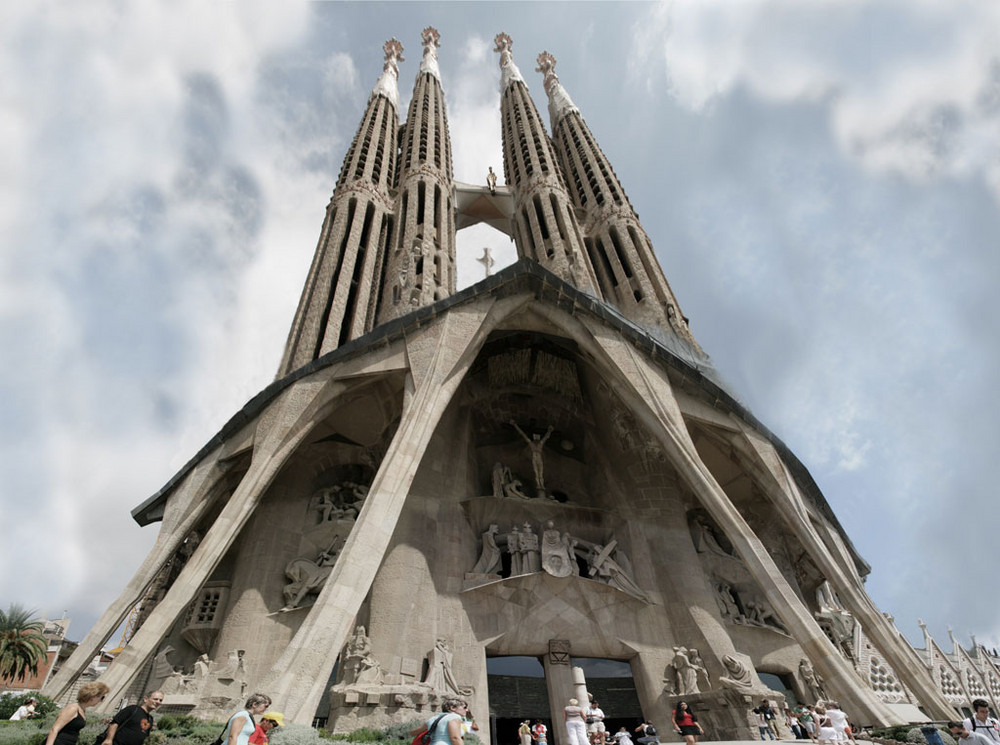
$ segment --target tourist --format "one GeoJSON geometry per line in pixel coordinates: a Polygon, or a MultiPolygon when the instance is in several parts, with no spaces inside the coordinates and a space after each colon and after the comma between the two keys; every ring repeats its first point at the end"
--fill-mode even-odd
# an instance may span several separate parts
{"type": "Polygon", "coordinates": [[[254,716],[262,714],[271,703],[271,699],[266,695],[259,693],[254,693],[246,701],[245,708],[232,716],[228,721],[222,735],[223,742],[229,745],[248,745],[250,736],[256,731],[254,716]]]}
{"type": "Polygon", "coordinates": [[[949,730],[954,737],[964,745],[993,745],[994,741],[991,737],[985,734],[981,731],[973,731],[968,728],[965,722],[960,723],[952,721],[948,725],[949,730]]]}
{"type": "Polygon", "coordinates": [[[772,740],[776,739],[769,725],[764,712],[761,707],[755,707],[752,711],[759,730],[759,735],[761,740],[768,739],[764,736],[766,735],[772,740]]]}
{"type": "Polygon", "coordinates": [[[284,725],[283,714],[276,712],[268,711],[262,715],[261,721],[256,727],[254,733],[249,737],[249,745],[268,745],[270,732],[275,728],[284,725]]]}
{"type": "Polygon", "coordinates": [[[832,726],[836,732],[837,740],[843,742],[854,738],[849,738],[846,732],[848,724],[847,716],[840,708],[838,701],[827,701],[826,714],[830,721],[832,726]]]}
{"type": "Polygon", "coordinates": [[[655,727],[650,723],[644,720],[634,731],[642,734],[636,741],[641,745],[649,745],[652,743],[659,743],[658,733],[655,727]]]}
{"type": "Polygon", "coordinates": [[[467,709],[462,722],[462,731],[463,737],[470,732],[479,732],[479,726],[474,717],[471,711],[467,709]]]}
{"type": "Polygon", "coordinates": [[[1000,726],[997,719],[989,716],[989,705],[987,701],[980,698],[972,701],[974,715],[964,720],[963,725],[971,732],[985,736],[994,742],[1000,742],[1000,726]]]}
{"type": "Polygon", "coordinates": [[[464,720],[469,708],[468,702],[458,698],[446,698],[442,704],[441,714],[435,716],[428,720],[426,724],[411,731],[411,736],[416,736],[425,732],[430,733],[430,745],[463,745],[463,736],[462,729],[464,720]]]}
{"type": "Polygon", "coordinates": [[[817,742],[823,745],[832,745],[839,740],[837,730],[833,727],[832,722],[825,709],[819,706],[815,707],[815,721],[817,725],[817,742]]]}
{"type": "Polygon", "coordinates": [[[143,699],[141,704],[128,706],[119,711],[112,719],[105,733],[104,745],[142,745],[150,733],[154,723],[152,713],[163,703],[164,695],[161,691],[150,691],[143,699]]]}
{"type": "MultiPolygon", "coordinates": [[[[771,706],[769,700],[763,699],[759,707],[761,713],[764,717],[767,725],[772,735],[777,735],[776,726],[774,723],[776,720],[776,715],[774,710],[771,706]]],[[[771,739],[775,739],[773,736],[771,739]]]]}
{"type": "Polygon", "coordinates": [[[697,737],[704,734],[702,727],[698,722],[696,716],[690,709],[686,702],[680,700],[673,711],[672,718],[673,726],[676,732],[682,735],[687,745],[695,745],[697,742],[697,737]]]}
{"type": "Polygon", "coordinates": [[[800,723],[800,727],[803,729],[810,740],[816,741],[816,725],[814,719],[813,706],[798,707],[798,718],[800,723]]]}
{"type": "Polygon", "coordinates": [[[803,728],[801,726],[798,716],[798,709],[789,710],[785,709],[786,720],[786,724],[792,732],[795,739],[806,739],[803,728]]]}
{"type": "Polygon", "coordinates": [[[622,726],[617,733],[613,734],[613,742],[617,745],[634,745],[626,726],[622,726]]]}
{"type": "Polygon", "coordinates": [[[110,690],[108,686],[102,682],[95,681],[86,683],[80,687],[77,696],[77,702],[68,705],[60,711],[45,740],[45,745],[76,745],[80,732],[86,724],[85,710],[100,703],[110,690]]]}
{"type": "Polygon", "coordinates": [[[568,706],[564,707],[564,720],[566,727],[569,745],[587,745],[587,736],[584,712],[576,698],[570,698],[568,706]]]}
{"type": "Polygon", "coordinates": [[[27,719],[35,718],[36,716],[35,710],[38,703],[38,700],[33,697],[30,697],[10,716],[9,721],[21,721],[27,719]]]}
{"type": "Polygon", "coordinates": [[[605,739],[606,728],[604,723],[605,715],[601,709],[597,700],[592,699],[586,713],[587,734],[592,735],[597,733],[601,733],[601,742],[605,739]]]}
{"type": "Polygon", "coordinates": [[[540,745],[546,745],[547,741],[547,728],[541,719],[536,719],[532,729],[532,739],[540,745]]]}
{"type": "Polygon", "coordinates": [[[519,726],[518,731],[520,745],[531,745],[532,738],[532,734],[530,720],[523,720],[519,726]]]}

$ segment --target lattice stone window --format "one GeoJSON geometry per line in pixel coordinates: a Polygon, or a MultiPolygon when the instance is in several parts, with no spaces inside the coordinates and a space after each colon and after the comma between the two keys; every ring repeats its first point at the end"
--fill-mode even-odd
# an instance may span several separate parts
{"type": "Polygon", "coordinates": [[[985,697],[987,693],[985,688],[978,677],[974,675],[971,671],[967,671],[966,676],[967,674],[968,688],[970,693],[976,697],[985,697]]]}
{"type": "Polygon", "coordinates": [[[940,669],[941,689],[945,696],[959,696],[963,693],[957,681],[950,671],[941,665],[940,669]]]}
{"type": "Polygon", "coordinates": [[[872,657],[870,664],[869,679],[873,689],[878,692],[885,693],[902,693],[901,687],[896,680],[891,670],[886,666],[881,664],[877,658],[872,657]]]}
{"type": "Polygon", "coordinates": [[[230,582],[210,582],[203,587],[189,607],[182,630],[182,636],[200,652],[207,653],[218,631],[223,626],[224,614],[230,590],[230,582]]]}

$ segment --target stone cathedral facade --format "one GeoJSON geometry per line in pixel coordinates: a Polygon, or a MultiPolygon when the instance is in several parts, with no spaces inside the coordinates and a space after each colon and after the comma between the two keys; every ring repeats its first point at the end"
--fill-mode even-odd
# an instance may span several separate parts
{"type": "MultiPolygon", "coordinates": [[[[101,678],[111,687],[108,706],[144,688],[161,687],[171,708],[224,719],[253,691],[265,691],[290,721],[309,723],[319,716],[338,731],[427,717],[449,694],[468,697],[487,735],[491,696],[488,657],[519,656],[541,660],[552,723],[570,696],[584,697],[587,683],[573,658],[613,660],[629,664],[641,713],[665,730],[673,704],[684,696],[717,738],[751,736],[748,709],[763,697],[780,699],[759,674],[775,675],[802,701],[836,697],[860,724],[903,722],[900,704],[918,705],[931,718],[951,718],[958,703],[862,588],[868,569],[805,468],[787,448],[728,393],[696,341],[621,182],[556,74],[556,59],[544,51],[536,60],[548,102],[548,130],[513,56],[510,36],[495,37],[500,69],[504,183],[478,186],[454,182],[445,95],[437,60],[439,33],[428,27],[405,123],[398,109],[399,41],[386,42],[384,66],[342,165],[275,382],[256,395],[165,487],[132,512],[139,524],[161,523],[156,543],[121,594],[45,688],[48,695],[66,696],[119,624],[129,619],[128,642],[101,678]],[[455,232],[484,221],[512,236],[520,258],[514,265],[456,293],[455,232]]],[[[979,686],[1000,696],[1000,669],[980,665],[979,686]]]]}

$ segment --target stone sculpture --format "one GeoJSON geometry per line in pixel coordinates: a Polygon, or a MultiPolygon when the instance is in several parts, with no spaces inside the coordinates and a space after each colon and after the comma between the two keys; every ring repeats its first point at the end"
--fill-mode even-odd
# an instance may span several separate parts
{"type": "Polygon", "coordinates": [[[520,535],[520,546],[522,558],[522,571],[527,574],[537,572],[541,570],[539,544],[539,536],[533,533],[531,525],[526,522],[520,535]]]}
{"type": "Polygon", "coordinates": [[[816,673],[808,659],[804,658],[800,661],[799,668],[799,674],[812,702],[817,702],[826,699],[825,691],[824,693],[820,676],[816,673]]]}
{"type": "Polygon", "coordinates": [[[549,426],[544,437],[535,434],[530,438],[524,433],[514,420],[510,420],[510,423],[526,443],[530,452],[531,461],[536,483],[537,496],[541,498],[546,495],[544,480],[543,451],[544,446],[554,430],[553,426],[549,426]]]}
{"type": "Polygon", "coordinates": [[[619,563],[609,556],[617,547],[617,542],[613,540],[607,545],[594,544],[590,553],[588,574],[592,577],[611,585],[624,592],[645,602],[649,602],[648,598],[644,592],[625,571],[619,563]]]}
{"type": "Polygon", "coordinates": [[[368,486],[346,480],[344,483],[320,490],[313,498],[313,503],[319,514],[320,523],[338,520],[345,520],[354,521],[362,508],[368,493],[368,486]]]}
{"type": "Polygon", "coordinates": [[[501,552],[496,542],[496,538],[498,531],[498,525],[492,523],[489,528],[482,536],[482,550],[479,559],[472,570],[472,574],[498,574],[501,568],[501,552]]]}
{"type": "Polygon", "coordinates": [[[695,664],[691,658],[691,652],[700,659],[696,650],[689,650],[684,647],[677,646],[673,648],[674,655],[671,661],[666,667],[664,675],[664,690],[671,695],[683,696],[700,693],[698,682],[698,673],[702,673],[708,680],[708,674],[704,667],[695,664]]]}
{"type": "Polygon", "coordinates": [[[727,675],[719,677],[719,684],[723,687],[737,689],[752,689],[757,687],[754,680],[753,673],[743,662],[732,655],[727,654],[723,656],[722,660],[723,664],[726,669],[727,675]]]}
{"type": "Polygon", "coordinates": [[[743,623],[744,619],[743,614],[738,605],[736,597],[732,588],[727,582],[722,581],[715,584],[717,602],[719,606],[722,617],[729,620],[734,623],[743,623]]]}
{"type": "Polygon", "coordinates": [[[572,539],[568,533],[561,534],[555,529],[552,521],[547,521],[546,530],[542,533],[541,550],[541,563],[544,570],[551,575],[557,577],[566,577],[576,574],[578,570],[575,559],[575,551],[576,541],[572,539]]]}
{"type": "Polygon", "coordinates": [[[383,678],[382,670],[379,663],[372,653],[370,640],[363,625],[359,625],[347,643],[345,650],[345,658],[343,684],[381,685],[383,678]]]}
{"type": "Polygon", "coordinates": [[[518,526],[515,525],[507,536],[507,549],[511,559],[511,576],[516,576],[523,573],[523,565],[520,541],[520,534],[518,526]]]}
{"type": "Polygon", "coordinates": [[[338,535],[328,549],[320,553],[315,561],[304,558],[293,559],[285,568],[285,574],[289,581],[283,591],[285,605],[281,610],[285,611],[297,609],[308,595],[318,595],[332,570],[340,553],[342,539],[338,535]]]}
{"type": "Polygon", "coordinates": [[[528,499],[531,498],[524,493],[522,482],[514,477],[509,467],[498,462],[493,465],[492,477],[493,493],[495,498],[505,498],[528,499]]]}
{"type": "Polygon", "coordinates": [[[427,656],[428,664],[428,672],[423,682],[441,696],[461,696],[465,693],[455,680],[452,667],[453,654],[446,639],[440,637],[436,642],[435,646],[427,656]]]}
{"type": "Polygon", "coordinates": [[[729,558],[734,558],[732,552],[724,548],[721,544],[714,528],[705,517],[698,515],[695,519],[696,545],[696,550],[700,553],[710,553],[729,558]]]}
{"type": "MultiPolygon", "coordinates": [[[[488,169],[488,173],[486,178],[487,184],[490,190],[491,194],[496,194],[496,188],[497,178],[491,166],[488,169]]],[[[487,269],[487,275],[489,272],[487,269]]]]}

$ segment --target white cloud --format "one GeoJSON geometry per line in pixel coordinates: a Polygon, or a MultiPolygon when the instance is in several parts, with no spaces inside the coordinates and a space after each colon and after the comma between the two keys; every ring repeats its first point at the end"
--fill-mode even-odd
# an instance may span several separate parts
{"type": "Polygon", "coordinates": [[[635,31],[637,43],[630,65],[633,76],[652,90],[666,74],[673,96],[698,112],[741,87],[774,102],[822,101],[828,109],[830,125],[841,148],[866,167],[897,173],[914,180],[981,173],[1000,199],[1000,17],[998,4],[976,0],[961,2],[857,1],[802,4],[788,0],[737,4],[712,0],[700,3],[674,2],[657,5],[635,31]]]}

